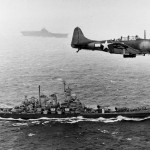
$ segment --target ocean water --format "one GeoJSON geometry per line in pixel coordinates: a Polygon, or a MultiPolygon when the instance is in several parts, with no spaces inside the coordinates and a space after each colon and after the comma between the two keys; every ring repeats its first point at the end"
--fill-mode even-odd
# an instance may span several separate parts
{"type": "MultiPolygon", "coordinates": [[[[18,105],[23,99],[25,95],[38,97],[38,85],[41,85],[41,89],[42,93],[48,95],[56,92],[60,102],[64,100],[62,80],[65,80],[80,99],[86,105],[93,107],[97,105],[97,104],[105,106],[135,107],[150,106],[150,56],[138,56],[137,58],[125,59],[120,55],[109,54],[104,52],[92,51],[81,51],[78,53],[70,46],[71,38],[63,39],[32,37],[25,37],[21,35],[5,37],[0,35],[0,107],[18,105]]],[[[0,119],[0,149],[5,150],[35,150],[76,150],[80,149],[85,150],[97,149],[106,150],[131,150],[150,149],[150,126],[149,128],[150,119],[148,118],[138,119],[124,118],[120,116],[117,118],[106,119],[102,118],[96,119],[73,118],[67,119],[54,119],[42,118],[38,120],[26,120],[0,119]]]]}

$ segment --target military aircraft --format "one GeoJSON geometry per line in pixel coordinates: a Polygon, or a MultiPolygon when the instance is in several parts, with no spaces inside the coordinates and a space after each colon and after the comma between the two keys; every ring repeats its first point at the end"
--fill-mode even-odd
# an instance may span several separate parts
{"type": "Polygon", "coordinates": [[[91,40],[85,37],[80,28],[79,27],[75,27],[73,35],[71,45],[73,48],[77,48],[78,49],[77,52],[78,52],[83,49],[88,50],[96,51],[94,50],[108,52],[112,54],[122,54],[124,58],[132,58],[137,56],[135,55],[141,55],[145,56],[145,54],[150,54],[150,39],[146,39],[146,33],[144,30],[144,39],[139,38],[137,35],[135,36],[122,37],[118,39],[109,40],[105,40],[101,41],[91,40]]]}

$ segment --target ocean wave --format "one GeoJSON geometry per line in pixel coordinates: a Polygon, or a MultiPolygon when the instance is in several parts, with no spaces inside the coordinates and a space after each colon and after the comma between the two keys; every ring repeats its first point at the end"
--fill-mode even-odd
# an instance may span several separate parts
{"type": "Polygon", "coordinates": [[[14,123],[11,125],[16,127],[17,125],[17,127],[22,126],[28,126],[28,123],[14,123]]]}
{"type": "Polygon", "coordinates": [[[43,125],[53,122],[64,123],[68,123],[72,124],[80,122],[96,122],[111,123],[119,122],[124,121],[132,121],[137,122],[144,121],[150,119],[150,116],[145,118],[131,118],[120,116],[119,116],[115,118],[104,118],[102,117],[94,119],[96,118],[85,118],[81,116],[77,117],[63,118],[50,118],[44,117],[37,119],[33,119],[25,120],[21,119],[5,118],[1,118],[0,116],[0,120],[17,121],[21,121],[22,123],[20,124],[18,123],[14,125],[25,125],[24,122],[29,122],[33,124],[38,124],[42,123],[43,125]]]}
{"type": "Polygon", "coordinates": [[[24,119],[18,118],[20,119],[8,118],[4,118],[0,117],[0,120],[11,121],[24,121],[24,119]]]}
{"type": "Polygon", "coordinates": [[[111,83],[116,83],[118,81],[110,80],[111,83]]]}
{"type": "Polygon", "coordinates": [[[27,135],[30,137],[35,135],[36,134],[30,133],[27,135]]]}
{"type": "Polygon", "coordinates": [[[63,82],[64,81],[63,78],[59,77],[53,77],[52,80],[61,81],[63,82]]]}

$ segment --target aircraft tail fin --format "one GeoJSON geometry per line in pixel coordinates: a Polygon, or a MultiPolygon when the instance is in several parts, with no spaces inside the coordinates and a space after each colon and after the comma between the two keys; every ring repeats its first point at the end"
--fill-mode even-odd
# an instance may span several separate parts
{"type": "Polygon", "coordinates": [[[71,45],[73,48],[77,48],[78,46],[86,44],[86,43],[92,41],[88,39],[84,36],[84,35],[82,31],[79,27],[76,27],[74,30],[72,40],[71,45]]]}

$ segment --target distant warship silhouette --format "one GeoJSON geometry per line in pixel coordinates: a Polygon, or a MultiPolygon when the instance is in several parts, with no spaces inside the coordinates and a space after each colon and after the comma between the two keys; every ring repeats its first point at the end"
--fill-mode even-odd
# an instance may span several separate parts
{"type": "Polygon", "coordinates": [[[67,38],[68,34],[64,33],[52,33],[47,30],[47,29],[44,28],[39,31],[22,31],[21,33],[25,36],[35,36],[48,37],[62,38],[67,38]]]}

